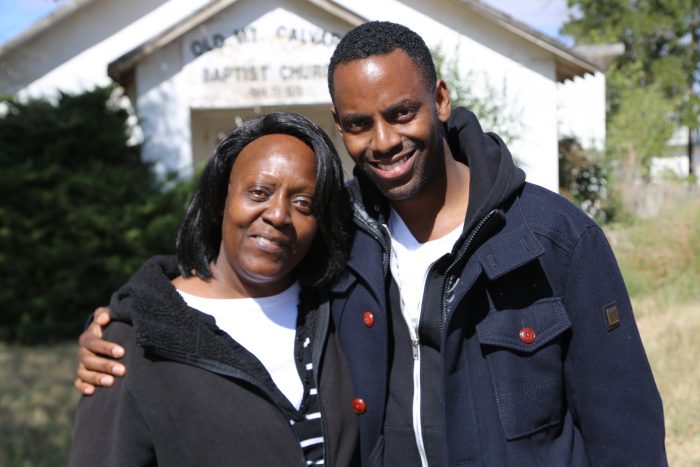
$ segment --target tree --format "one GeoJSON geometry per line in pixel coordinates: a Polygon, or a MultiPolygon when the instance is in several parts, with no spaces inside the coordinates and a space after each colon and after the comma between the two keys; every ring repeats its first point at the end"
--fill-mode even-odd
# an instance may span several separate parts
{"type": "Polygon", "coordinates": [[[567,4],[573,13],[562,29],[563,33],[571,36],[580,44],[593,44],[609,42],[622,42],[625,46],[625,52],[608,72],[608,96],[611,115],[615,115],[627,99],[639,99],[641,95],[630,92],[632,88],[650,89],[670,104],[673,121],[689,128],[687,151],[692,175],[693,133],[699,128],[700,100],[696,92],[700,76],[700,0],[567,0],[567,4]]]}
{"type": "Polygon", "coordinates": [[[486,79],[479,79],[474,72],[461,73],[457,58],[447,59],[441,49],[437,47],[431,51],[435,64],[438,76],[447,83],[453,107],[462,106],[467,107],[477,115],[484,130],[498,133],[506,142],[511,143],[517,139],[522,128],[520,112],[516,109],[514,104],[509,100],[505,83],[502,88],[495,87],[486,79]]]}
{"type": "Polygon", "coordinates": [[[610,156],[621,164],[623,168],[628,174],[638,167],[642,167],[642,176],[648,176],[652,157],[662,153],[666,142],[672,136],[674,125],[668,118],[672,113],[672,108],[669,102],[656,87],[652,86],[646,89],[640,88],[623,89],[620,94],[620,100],[618,109],[610,119],[608,137],[610,156]]]}
{"type": "Polygon", "coordinates": [[[117,105],[111,88],[99,88],[79,95],[61,94],[55,102],[44,99],[27,101],[4,100],[5,111],[0,117],[0,273],[0,340],[27,342],[43,342],[77,335],[89,311],[98,305],[105,304],[112,292],[125,281],[149,255],[174,251],[175,234],[183,213],[189,190],[186,184],[175,182],[173,188],[166,190],[165,184],[172,181],[157,177],[148,165],[140,160],[140,146],[130,145],[126,111],[117,105]]]}

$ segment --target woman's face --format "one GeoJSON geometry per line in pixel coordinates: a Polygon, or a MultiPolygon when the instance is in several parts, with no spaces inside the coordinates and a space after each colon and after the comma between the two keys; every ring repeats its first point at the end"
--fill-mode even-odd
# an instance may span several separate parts
{"type": "Polygon", "coordinates": [[[276,294],[287,288],[294,280],[293,271],[307,254],[317,231],[317,221],[312,212],[316,172],[315,154],[312,149],[296,137],[283,134],[272,134],[258,138],[243,148],[232,167],[222,223],[222,244],[216,267],[225,275],[226,282],[244,296],[258,297],[276,294]]]}

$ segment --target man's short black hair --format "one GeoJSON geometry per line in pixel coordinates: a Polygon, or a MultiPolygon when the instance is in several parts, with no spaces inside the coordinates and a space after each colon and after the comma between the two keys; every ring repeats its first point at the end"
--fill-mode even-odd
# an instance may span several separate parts
{"type": "Polygon", "coordinates": [[[177,236],[176,249],[180,272],[185,277],[197,276],[205,280],[211,278],[210,263],[218,257],[222,238],[222,223],[230,176],[235,161],[245,146],[264,135],[284,134],[296,137],[308,145],[314,151],[316,162],[316,178],[312,211],[317,220],[318,230],[308,253],[296,269],[295,274],[303,286],[315,288],[328,286],[337,279],[344,269],[347,252],[350,208],[343,184],[342,166],[338,155],[330,139],[324,131],[306,117],[288,112],[277,112],[254,118],[235,130],[220,142],[213,156],[204,168],[177,236]]]}
{"type": "Polygon", "coordinates": [[[397,49],[403,50],[418,67],[427,86],[434,92],[437,79],[435,67],[429,50],[422,38],[416,33],[403,25],[384,21],[373,21],[361,25],[348,32],[338,44],[331,58],[328,70],[328,85],[330,94],[333,99],[333,78],[337,65],[378,55],[386,55],[397,49]]]}

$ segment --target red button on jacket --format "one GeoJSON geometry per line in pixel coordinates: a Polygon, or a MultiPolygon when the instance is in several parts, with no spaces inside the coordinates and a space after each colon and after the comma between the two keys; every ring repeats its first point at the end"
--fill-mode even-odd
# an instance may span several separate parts
{"type": "Polygon", "coordinates": [[[362,414],[366,412],[366,405],[365,401],[361,398],[354,398],[352,402],[352,407],[353,411],[357,414],[362,414]]]}
{"type": "Polygon", "coordinates": [[[527,327],[525,327],[520,330],[519,335],[521,341],[526,344],[531,344],[535,339],[536,335],[535,331],[531,328],[527,327]]]}
{"type": "Polygon", "coordinates": [[[365,311],[363,315],[363,321],[365,325],[367,328],[371,328],[374,324],[375,320],[373,313],[369,311],[365,311]]]}

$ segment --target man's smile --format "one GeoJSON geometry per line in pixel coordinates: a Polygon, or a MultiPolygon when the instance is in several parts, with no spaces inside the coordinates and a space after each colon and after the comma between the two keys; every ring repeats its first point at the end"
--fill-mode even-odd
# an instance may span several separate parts
{"type": "Polygon", "coordinates": [[[367,162],[381,178],[392,179],[401,177],[407,173],[413,166],[415,152],[415,149],[409,152],[394,157],[388,160],[367,160],[367,162]]]}

